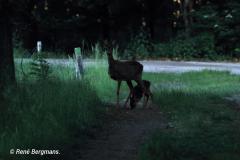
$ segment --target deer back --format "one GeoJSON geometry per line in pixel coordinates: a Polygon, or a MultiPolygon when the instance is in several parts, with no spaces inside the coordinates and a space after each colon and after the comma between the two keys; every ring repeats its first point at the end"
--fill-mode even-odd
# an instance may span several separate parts
{"type": "Polygon", "coordinates": [[[111,77],[112,78],[116,80],[137,80],[141,77],[143,69],[143,65],[138,62],[134,61],[124,61],[126,62],[119,61],[115,61],[115,62],[109,65],[109,73],[111,77]]]}

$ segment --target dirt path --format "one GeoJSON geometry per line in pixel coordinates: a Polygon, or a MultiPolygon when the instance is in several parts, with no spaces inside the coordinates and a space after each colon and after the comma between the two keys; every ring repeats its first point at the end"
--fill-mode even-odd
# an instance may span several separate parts
{"type": "MultiPolygon", "coordinates": [[[[110,117],[114,117],[112,122],[94,139],[88,140],[86,147],[78,153],[79,155],[79,160],[136,160],[141,145],[144,141],[147,138],[157,129],[166,128],[166,124],[164,120],[163,116],[157,106],[152,109],[146,109],[138,108],[130,111],[122,109],[118,110],[114,109],[109,110],[110,117]]],[[[109,119],[110,122],[113,119],[109,119]]]]}

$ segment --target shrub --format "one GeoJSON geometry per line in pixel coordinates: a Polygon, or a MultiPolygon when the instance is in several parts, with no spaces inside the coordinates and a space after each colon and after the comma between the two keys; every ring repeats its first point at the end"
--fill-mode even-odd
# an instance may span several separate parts
{"type": "Polygon", "coordinates": [[[205,33],[204,34],[198,35],[198,36],[187,39],[181,38],[183,37],[178,37],[168,43],[162,43],[154,45],[156,54],[160,57],[167,57],[171,58],[178,57],[186,59],[191,58],[211,58],[215,56],[216,56],[214,45],[214,39],[213,35],[205,33]]]}
{"type": "Polygon", "coordinates": [[[31,62],[30,63],[30,72],[29,74],[35,78],[37,80],[47,80],[51,72],[50,68],[50,64],[44,59],[43,54],[34,54],[31,62]]]}
{"type": "Polygon", "coordinates": [[[140,58],[149,57],[153,47],[152,47],[153,45],[149,39],[148,33],[142,30],[141,30],[139,34],[132,38],[128,44],[126,50],[125,48],[124,54],[123,56],[129,59],[132,57],[140,58]]]}

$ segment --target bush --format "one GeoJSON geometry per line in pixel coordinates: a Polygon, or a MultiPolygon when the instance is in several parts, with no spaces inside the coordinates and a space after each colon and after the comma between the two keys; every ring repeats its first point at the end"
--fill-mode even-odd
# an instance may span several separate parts
{"type": "Polygon", "coordinates": [[[147,32],[143,31],[140,31],[140,33],[131,39],[124,52],[124,54],[123,56],[129,59],[133,58],[141,58],[150,57],[151,55],[150,56],[153,46],[152,48],[153,44],[150,41],[148,37],[149,37],[147,32]]]}
{"type": "Polygon", "coordinates": [[[50,64],[48,63],[46,59],[43,58],[43,54],[35,54],[31,57],[33,57],[31,62],[30,63],[30,70],[31,70],[29,74],[29,75],[33,76],[36,80],[46,80],[48,79],[51,72],[50,68],[50,64]]]}
{"type": "Polygon", "coordinates": [[[203,4],[193,12],[193,19],[197,20],[193,23],[193,32],[197,33],[205,31],[211,33],[213,33],[215,37],[215,44],[216,50],[219,54],[226,55],[230,55],[233,57],[238,57],[239,59],[239,55],[234,52],[235,48],[239,47],[240,33],[239,27],[240,19],[240,4],[238,0],[232,0],[224,2],[224,7],[221,5],[223,4],[209,1],[208,3],[204,4],[203,4]],[[219,8],[223,7],[223,8],[219,10],[219,8]]]}
{"type": "Polygon", "coordinates": [[[160,57],[166,57],[171,58],[178,57],[186,59],[191,58],[208,58],[212,59],[215,55],[216,56],[214,45],[214,39],[213,35],[205,33],[195,37],[187,39],[181,38],[183,37],[178,37],[168,43],[163,43],[157,44],[154,46],[156,54],[160,57]]]}

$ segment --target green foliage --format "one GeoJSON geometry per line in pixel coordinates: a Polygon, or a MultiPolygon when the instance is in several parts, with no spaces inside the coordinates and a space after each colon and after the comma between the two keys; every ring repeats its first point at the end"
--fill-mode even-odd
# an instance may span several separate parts
{"type": "Polygon", "coordinates": [[[196,21],[193,26],[193,31],[198,33],[199,32],[206,31],[204,32],[214,33],[215,45],[216,51],[220,54],[227,55],[231,54],[230,55],[235,57],[239,57],[239,54],[234,50],[239,47],[239,41],[240,33],[239,28],[240,18],[240,5],[239,1],[235,0],[229,0],[231,1],[224,2],[224,6],[223,7],[220,1],[220,3],[213,1],[212,3],[211,1],[205,5],[201,6],[197,11],[193,13],[193,17],[197,20],[196,21]]]}
{"type": "Polygon", "coordinates": [[[14,58],[22,58],[26,55],[23,55],[27,53],[27,51],[21,47],[18,47],[13,49],[14,58]]]}
{"type": "Polygon", "coordinates": [[[30,62],[30,70],[29,75],[34,77],[35,79],[40,80],[45,80],[49,78],[51,72],[50,68],[50,64],[44,59],[43,54],[34,54],[32,58],[32,62],[30,62]]]}
{"type": "Polygon", "coordinates": [[[240,48],[236,48],[235,51],[236,54],[239,55],[240,55],[240,48]]]}
{"type": "Polygon", "coordinates": [[[128,44],[127,48],[125,50],[124,56],[128,58],[140,58],[149,57],[151,53],[152,49],[152,44],[149,38],[149,36],[147,32],[142,30],[136,36],[132,38],[128,44]]]}
{"type": "Polygon", "coordinates": [[[214,39],[213,35],[206,33],[205,33],[198,36],[192,38],[186,39],[185,39],[182,37],[178,37],[168,43],[160,44],[156,44],[155,47],[155,51],[157,55],[163,57],[167,57],[171,58],[178,57],[186,59],[193,58],[210,58],[214,57],[215,54],[216,56],[214,45],[214,39]]]}

